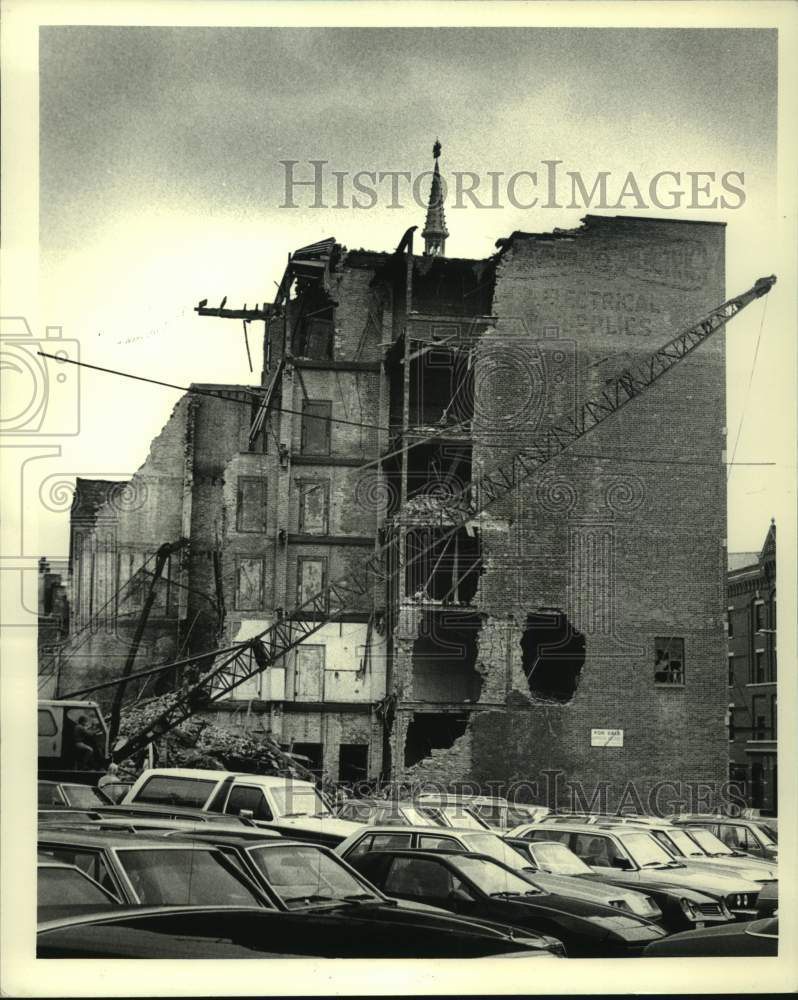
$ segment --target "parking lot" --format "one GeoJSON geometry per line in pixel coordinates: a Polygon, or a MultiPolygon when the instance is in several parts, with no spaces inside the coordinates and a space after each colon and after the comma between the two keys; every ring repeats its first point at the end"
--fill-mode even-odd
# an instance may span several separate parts
{"type": "Polygon", "coordinates": [[[507,956],[543,959],[685,955],[776,955],[778,950],[778,871],[777,822],[704,815],[665,817],[564,813],[494,798],[423,795],[405,798],[354,798],[334,802],[311,783],[281,776],[165,768],[148,771],[112,795],[75,781],[39,781],[38,957],[179,957],[471,958],[507,956]]]}

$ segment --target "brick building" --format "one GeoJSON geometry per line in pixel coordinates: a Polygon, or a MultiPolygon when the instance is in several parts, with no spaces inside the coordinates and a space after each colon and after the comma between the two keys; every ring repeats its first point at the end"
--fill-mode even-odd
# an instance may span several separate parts
{"type": "MultiPolygon", "coordinates": [[[[387,567],[303,645],[241,688],[214,714],[234,724],[268,728],[334,777],[382,776],[453,782],[535,780],[553,769],[584,785],[588,798],[602,782],[616,799],[633,779],[641,796],[660,780],[721,783],[727,776],[724,602],[726,489],[723,463],[725,397],[724,338],[713,338],[638,399],[523,486],[452,532],[447,499],[464,496],[480,509],[479,476],[501,465],[639,359],[724,299],[724,226],[686,221],[587,216],[578,229],[537,235],[515,231],[486,260],[446,257],[446,225],[434,184],[420,255],[409,230],[396,252],[348,251],[332,238],[293,253],[274,303],[245,317],[264,321],[262,386],[199,386],[179,402],[145,463],[125,489],[126,504],[104,504],[72,553],[73,623],[84,620],[86,584],[75,583],[107,515],[112,522],[116,562],[92,593],[118,595],[114,633],[71,661],[72,673],[114,676],[124,658],[126,620],[133,621],[136,586],[124,588],[131,571],[163,541],[190,538],[162,585],[163,595],[136,667],[231,644],[268,626],[335,580],[357,574],[375,552],[387,552],[387,567]]],[[[240,311],[202,305],[199,314],[241,319],[240,311]]]]}
{"type": "Polygon", "coordinates": [[[777,813],[777,656],[776,629],[776,525],[772,522],[761,552],[730,553],[727,580],[728,677],[729,691],[729,778],[742,789],[747,805],[773,815],[777,813]]]}
{"type": "Polygon", "coordinates": [[[38,589],[37,600],[38,616],[37,639],[39,669],[39,698],[50,698],[54,692],[57,682],[62,648],[69,637],[69,612],[67,588],[68,570],[68,560],[52,560],[42,557],[38,565],[38,589]]]}

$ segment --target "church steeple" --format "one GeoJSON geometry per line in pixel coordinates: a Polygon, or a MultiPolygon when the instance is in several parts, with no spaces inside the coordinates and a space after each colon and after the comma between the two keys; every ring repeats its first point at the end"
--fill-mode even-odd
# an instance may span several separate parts
{"type": "Polygon", "coordinates": [[[425,226],[422,233],[425,243],[424,255],[437,256],[445,256],[445,243],[449,233],[446,227],[443,203],[442,185],[439,167],[439,159],[441,151],[441,145],[437,138],[433,148],[434,168],[425,226]]]}

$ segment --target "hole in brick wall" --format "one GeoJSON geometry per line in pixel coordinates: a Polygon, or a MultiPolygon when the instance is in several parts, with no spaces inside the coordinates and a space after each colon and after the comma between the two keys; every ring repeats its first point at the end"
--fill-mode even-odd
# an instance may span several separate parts
{"type": "Polygon", "coordinates": [[[412,766],[430,755],[433,749],[448,749],[453,745],[456,739],[466,732],[468,718],[465,713],[415,713],[406,733],[404,758],[406,767],[412,766]]]}
{"type": "Polygon", "coordinates": [[[534,697],[564,703],[573,698],[585,660],[585,636],[573,627],[565,614],[557,609],[549,609],[528,614],[525,629],[521,639],[522,663],[530,692],[534,697]]]}
{"type": "Polygon", "coordinates": [[[414,643],[412,658],[414,699],[421,701],[438,702],[478,702],[482,686],[482,676],[476,669],[478,633],[482,626],[482,617],[477,614],[442,609],[424,612],[417,639],[414,643]]]}

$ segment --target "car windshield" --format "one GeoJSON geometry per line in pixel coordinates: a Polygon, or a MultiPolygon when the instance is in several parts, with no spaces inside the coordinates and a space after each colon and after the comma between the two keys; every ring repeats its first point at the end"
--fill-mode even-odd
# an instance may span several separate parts
{"type": "Polygon", "coordinates": [[[91,786],[85,785],[68,785],[63,788],[69,805],[81,808],[91,808],[101,805],[107,805],[111,802],[106,795],[101,791],[91,786]]]}
{"type": "Polygon", "coordinates": [[[665,845],[669,848],[671,843],[675,849],[673,853],[688,857],[706,857],[706,852],[700,847],[700,841],[683,831],[678,829],[669,829],[663,834],[669,842],[665,845]]]}
{"type": "Polygon", "coordinates": [[[140,789],[135,793],[134,802],[161,805],[178,805],[184,807],[203,807],[218,784],[215,780],[166,775],[156,775],[146,780],[140,789]]]}
{"type": "Polygon", "coordinates": [[[421,826],[436,825],[442,825],[439,820],[435,820],[423,813],[413,805],[407,805],[403,804],[401,807],[401,814],[409,824],[421,826]]]}
{"type": "Polygon", "coordinates": [[[37,872],[37,905],[39,910],[67,905],[72,906],[87,906],[93,908],[100,908],[119,904],[91,879],[77,869],[40,866],[37,872]]]}
{"type": "Polygon", "coordinates": [[[529,882],[491,860],[476,858],[453,856],[452,857],[457,869],[487,895],[517,894],[524,895],[531,895],[540,894],[538,890],[529,882]]]}
{"type": "MultiPolygon", "coordinates": [[[[520,868],[525,866],[525,860],[519,853],[503,841],[498,835],[489,833],[481,833],[479,834],[464,834],[461,838],[468,850],[489,856],[513,868],[520,868]]],[[[526,862],[527,866],[531,867],[530,863],[526,862]]]]}
{"type": "Polygon", "coordinates": [[[698,828],[691,828],[688,835],[709,854],[714,855],[734,855],[733,850],[729,847],[709,830],[698,828]]]}
{"type": "Polygon", "coordinates": [[[639,867],[651,867],[674,864],[674,857],[649,834],[642,832],[626,833],[622,838],[622,844],[639,867]]]}
{"type": "Polygon", "coordinates": [[[121,848],[117,850],[118,858],[140,902],[146,905],[189,905],[248,906],[263,905],[260,897],[220,854],[209,849],[190,847],[170,849],[121,848]]]}
{"type": "Polygon", "coordinates": [[[773,835],[765,825],[761,824],[754,824],[754,832],[765,845],[773,845],[777,844],[777,835],[773,835]]]}
{"type": "Polygon", "coordinates": [[[432,805],[419,807],[422,813],[438,825],[447,825],[456,828],[483,830],[487,829],[487,825],[462,804],[453,805],[432,805]]]}
{"type": "Polygon", "coordinates": [[[555,874],[574,875],[593,874],[592,869],[586,864],[563,843],[549,843],[532,843],[531,848],[532,855],[539,867],[555,874]]]}
{"type": "Polygon", "coordinates": [[[313,845],[292,844],[284,846],[250,848],[248,854],[274,892],[278,894],[288,908],[301,908],[320,902],[356,901],[360,899],[377,899],[376,894],[368,890],[368,886],[358,880],[336,859],[313,845]]]}
{"type": "Polygon", "coordinates": [[[269,793],[273,798],[277,808],[278,816],[313,816],[318,815],[333,816],[326,804],[313,787],[293,784],[289,784],[270,788],[269,793]]]}
{"type": "Polygon", "coordinates": [[[476,814],[486,823],[492,828],[503,827],[506,819],[506,807],[499,803],[478,803],[471,807],[476,814]]]}

